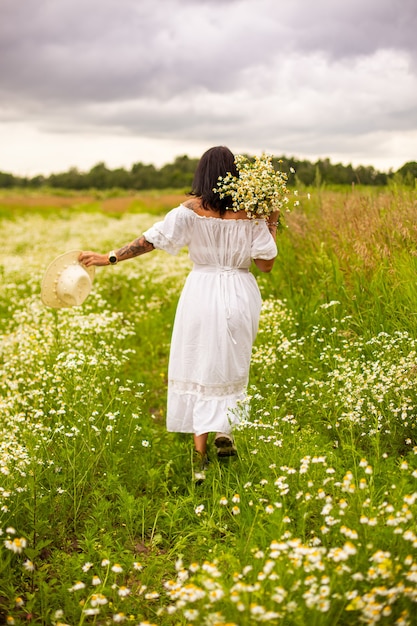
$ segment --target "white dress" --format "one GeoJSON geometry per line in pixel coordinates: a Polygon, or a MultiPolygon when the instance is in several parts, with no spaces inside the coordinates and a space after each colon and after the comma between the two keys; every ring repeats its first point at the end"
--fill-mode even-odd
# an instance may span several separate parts
{"type": "Polygon", "coordinates": [[[157,223],[144,233],[144,237],[157,248],[176,255],[183,246],[188,246],[189,255],[194,264],[187,278],[178,303],[173,330],[168,373],[167,431],[201,434],[209,432],[230,432],[242,412],[237,408],[244,399],[248,382],[252,345],[257,333],[261,304],[261,295],[255,278],[249,271],[252,259],[273,259],[278,251],[264,220],[230,219],[201,216],[181,205],[168,213],[163,221],[157,223]]]}

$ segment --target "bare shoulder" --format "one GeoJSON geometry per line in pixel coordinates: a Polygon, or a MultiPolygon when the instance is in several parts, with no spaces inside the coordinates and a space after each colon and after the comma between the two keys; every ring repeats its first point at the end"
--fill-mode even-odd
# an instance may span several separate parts
{"type": "Polygon", "coordinates": [[[212,217],[220,219],[235,220],[240,219],[249,219],[245,210],[235,211],[231,209],[227,209],[221,216],[219,212],[209,208],[205,208],[203,207],[201,198],[195,197],[196,198],[191,198],[181,204],[192,211],[198,215],[206,217],[212,217]]]}
{"type": "Polygon", "coordinates": [[[191,198],[182,203],[185,207],[196,212],[197,212],[202,209],[201,208],[201,200],[198,198],[191,198]]]}
{"type": "Polygon", "coordinates": [[[224,219],[233,219],[238,220],[245,219],[249,219],[247,214],[245,210],[235,211],[231,209],[227,210],[224,215],[224,219]]]}
{"type": "Polygon", "coordinates": [[[183,203],[184,206],[194,212],[198,215],[203,216],[218,216],[217,213],[210,209],[204,209],[201,198],[196,197],[190,199],[183,203]]]}

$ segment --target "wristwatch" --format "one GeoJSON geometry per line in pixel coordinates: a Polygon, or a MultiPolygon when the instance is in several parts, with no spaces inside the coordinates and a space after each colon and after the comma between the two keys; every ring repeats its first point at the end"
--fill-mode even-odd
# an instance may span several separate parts
{"type": "Polygon", "coordinates": [[[108,259],[111,265],[112,264],[117,264],[118,260],[116,254],[114,250],[113,250],[108,253],[108,259]]]}

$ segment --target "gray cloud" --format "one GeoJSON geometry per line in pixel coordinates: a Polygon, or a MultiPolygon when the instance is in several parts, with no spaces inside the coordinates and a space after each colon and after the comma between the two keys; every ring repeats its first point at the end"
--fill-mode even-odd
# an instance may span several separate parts
{"type": "Polygon", "coordinates": [[[380,132],[416,130],[417,126],[417,83],[416,73],[417,37],[417,6],[414,0],[352,0],[342,3],[331,0],[291,0],[159,0],[23,0],[2,0],[0,7],[0,122],[11,124],[23,120],[46,132],[106,132],[159,138],[256,143],[263,147],[295,149],[330,146],[353,135],[362,136],[380,132]]]}
{"type": "Polygon", "coordinates": [[[3,0],[0,9],[0,72],[2,93],[6,100],[17,93],[31,98],[52,101],[104,101],[151,95],[166,98],[199,86],[218,92],[233,90],[238,84],[243,70],[260,64],[267,67],[269,62],[295,52],[322,52],[331,60],[370,54],[381,48],[403,50],[414,54],[416,49],[417,11],[414,0],[403,0],[395,4],[390,0],[351,1],[347,3],[335,3],[331,0],[281,2],[274,0],[211,2],[168,0],[156,3],[152,0],[60,0],[26,0],[22,2],[3,0]]]}

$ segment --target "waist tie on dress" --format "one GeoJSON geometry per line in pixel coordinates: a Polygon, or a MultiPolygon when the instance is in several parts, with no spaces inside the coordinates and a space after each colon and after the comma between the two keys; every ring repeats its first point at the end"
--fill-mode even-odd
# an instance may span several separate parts
{"type": "MultiPolygon", "coordinates": [[[[209,265],[197,264],[193,264],[193,271],[208,273],[215,273],[219,274],[220,280],[220,288],[225,308],[226,316],[226,320],[229,320],[231,316],[230,298],[226,283],[227,277],[238,273],[249,273],[249,268],[232,267],[232,266],[209,265]]],[[[228,323],[227,325],[227,329],[233,343],[236,345],[237,343],[233,336],[228,323]]]]}

